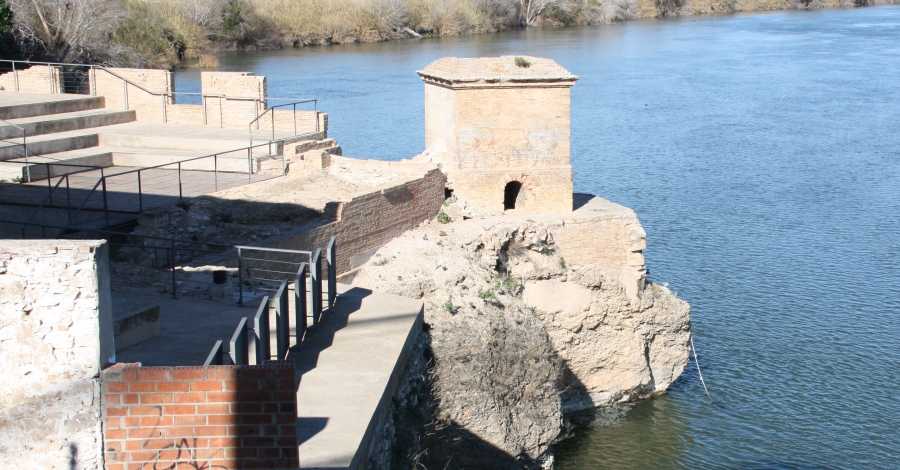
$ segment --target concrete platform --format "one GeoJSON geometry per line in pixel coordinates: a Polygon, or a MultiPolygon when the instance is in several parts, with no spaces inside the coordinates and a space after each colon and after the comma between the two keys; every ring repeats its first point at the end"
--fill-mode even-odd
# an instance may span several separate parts
{"type": "Polygon", "coordinates": [[[298,391],[298,433],[300,469],[357,469],[367,458],[370,444],[377,439],[382,419],[390,409],[392,399],[409,354],[422,329],[423,305],[420,301],[391,295],[377,294],[362,288],[341,286],[341,293],[334,311],[306,335],[307,339],[290,353],[300,377],[298,391]]]}
{"type": "Polygon", "coordinates": [[[202,365],[215,341],[230,335],[241,318],[255,314],[255,306],[242,307],[228,302],[219,302],[188,298],[172,299],[169,294],[157,293],[149,289],[114,290],[113,298],[120,302],[131,304],[152,304],[159,305],[160,335],[117,352],[118,362],[140,362],[146,366],[165,365],[202,365]]]}

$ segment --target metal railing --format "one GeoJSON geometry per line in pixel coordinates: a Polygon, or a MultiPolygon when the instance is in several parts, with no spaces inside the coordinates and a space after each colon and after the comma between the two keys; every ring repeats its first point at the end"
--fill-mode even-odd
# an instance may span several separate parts
{"type": "MultiPolygon", "coordinates": [[[[297,106],[312,103],[313,107],[313,117],[315,121],[314,131],[305,133],[303,135],[318,135],[320,132],[320,116],[318,110],[318,99],[303,99],[275,105],[271,105],[266,108],[253,119],[248,125],[251,146],[253,143],[254,137],[253,132],[254,128],[261,129],[264,119],[268,114],[269,118],[268,121],[270,125],[270,141],[276,140],[276,117],[278,109],[291,107],[292,136],[295,137],[302,135],[298,132],[297,117],[297,106]]],[[[289,100],[291,99],[269,98],[268,101],[283,100],[289,100]]]]}
{"type": "MultiPolygon", "coordinates": [[[[138,214],[149,208],[181,203],[186,198],[283,176],[286,164],[283,152],[273,155],[269,150],[272,143],[266,143],[145,167],[122,170],[89,165],[49,162],[33,163],[14,161],[0,161],[0,165],[19,165],[26,172],[46,180],[46,185],[28,184],[0,188],[0,203],[66,209],[67,224],[76,224],[88,212],[101,211],[108,226],[111,213],[138,214]],[[46,199],[39,200],[38,191],[46,191],[46,199]],[[272,168],[263,168],[267,161],[273,162],[272,168]]],[[[273,143],[281,146],[284,140],[273,143]]]]}
{"type": "Polygon", "coordinates": [[[19,92],[23,89],[19,73],[35,66],[47,67],[48,94],[69,93],[97,96],[96,73],[100,71],[114,77],[122,83],[122,101],[124,110],[129,110],[129,90],[133,88],[147,95],[159,98],[161,106],[160,111],[164,123],[169,121],[169,106],[177,105],[178,97],[198,97],[201,104],[203,124],[209,126],[209,102],[215,102],[218,106],[218,126],[224,128],[224,119],[223,102],[232,101],[254,102],[257,115],[249,124],[251,130],[256,123],[258,129],[261,118],[268,114],[272,114],[272,140],[274,140],[275,118],[272,109],[291,106],[293,110],[293,136],[300,135],[297,125],[297,105],[314,103],[315,133],[320,133],[318,106],[318,99],[309,99],[249,96],[241,96],[195,92],[177,92],[173,90],[154,91],[126,77],[103,65],[95,64],[65,63],[22,60],[0,59],[0,65],[9,64],[0,70],[7,70],[13,74],[14,91],[19,92]],[[268,103],[274,101],[290,101],[288,103],[267,107],[268,103]]]}
{"type": "Polygon", "coordinates": [[[0,64],[10,64],[4,69],[13,74],[14,91],[19,92],[23,90],[19,74],[35,66],[47,67],[48,94],[70,93],[97,96],[96,72],[100,71],[114,77],[122,83],[123,108],[129,111],[129,90],[133,88],[143,93],[160,99],[163,122],[168,122],[168,106],[175,105],[178,96],[189,97],[199,97],[201,101],[204,125],[209,124],[207,103],[209,99],[217,100],[219,111],[219,126],[223,127],[224,121],[222,101],[252,101],[257,103],[256,107],[265,108],[266,101],[275,98],[234,96],[222,94],[210,94],[193,92],[155,91],[117,73],[104,65],[0,59],[0,64]]]}
{"type": "MultiPolygon", "coordinates": [[[[301,345],[305,338],[310,324],[314,326],[321,321],[324,307],[326,312],[335,306],[337,292],[330,286],[326,303],[322,304],[323,297],[320,268],[316,268],[321,259],[321,248],[312,253],[311,262],[299,262],[296,271],[280,268],[266,270],[269,276],[291,274],[290,278],[278,281],[272,295],[263,296],[255,313],[252,318],[242,317],[230,337],[216,341],[203,365],[261,365],[268,362],[285,360],[291,347],[301,345]],[[273,359],[271,351],[271,334],[270,316],[273,312],[275,320],[275,354],[273,359]],[[294,320],[292,326],[290,321],[291,305],[293,305],[294,320]],[[294,326],[293,344],[289,331],[294,326]]],[[[329,287],[335,277],[336,262],[335,239],[333,236],[327,244],[329,287]]],[[[237,246],[238,252],[264,252],[281,254],[308,255],[310,251],[270,249],[255,247],[237,246]]],[[[255,258],[269,263],[273,260],[269,258],[255,258]]],[[[240,265],[239,272],[246,268],[240,265]]],[[[268,278],[269,283],[276,280],[268,278]]]]}
{"type": "Polygon", "coordinates": [[[169,293],[176,299],[180,293],[196,292],[206,293],[215,283],[213,271],[194,272],[187,264],[194,260],[227,252],[231,246],[206,243],[201,244],[169,238],[98,229],[79,229],[67,226],[4,220],[0,220],[0,238],[40,239],[51,238],[89,240],[106,239],[109,246],[110,266],[112,273],[111,279],[113,283],[125,286],[154,286],[169,293]]]}

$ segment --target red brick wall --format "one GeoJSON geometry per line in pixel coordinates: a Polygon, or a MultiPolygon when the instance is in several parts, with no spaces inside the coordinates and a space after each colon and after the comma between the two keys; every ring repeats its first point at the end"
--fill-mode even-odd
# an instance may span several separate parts
{"type": "Polygon", "coordinates": [[[298,467],[296,432],[296,389],[293,378],[293,369],[287,366],[142,367],[137,364],[117,364],[103,371],[102,395],[104,422],[104,445],[106,470],[198,468],[213,470],[261,468],[272,469],[294,469],[298,467]]]}

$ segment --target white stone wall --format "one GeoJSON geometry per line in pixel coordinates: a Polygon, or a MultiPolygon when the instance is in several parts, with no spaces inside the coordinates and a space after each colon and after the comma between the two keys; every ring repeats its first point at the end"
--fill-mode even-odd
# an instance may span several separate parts
{"type": "Polygon", "coordinates": [[[2,240],[0,244],[0,369],[4,374],[0,389],[0,467],[14,469],[103,469],[99,373],[103,365],[114,360],[107,248],[104,241],[41,240],[29,241],[2,240]]]}

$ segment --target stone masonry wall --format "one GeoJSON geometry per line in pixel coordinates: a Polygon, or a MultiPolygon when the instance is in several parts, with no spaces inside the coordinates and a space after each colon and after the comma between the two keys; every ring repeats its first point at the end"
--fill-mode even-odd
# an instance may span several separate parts
{"type": "Polygon", "coordinates": [[[0,75],[0,90],[5,91],[46,94],[59,93],[63,88],[62,75],[58,66],[41,66],[37,65],[23,70],[19,70],[15,73],[9,72],[0,75]],[[17,79],[18,75],[18,89],[16,83],[17,79]]]}
{"type": "Polygon", "coordinates": [[[298,468],[296,431],[297,407],[293,368],[284,366],[142,367],[138,364],[117,364],[103,372],[104,427],[106,470],[157,469],[208,469],[231,470],[261,468],[273,470],[298,468]]]}
{"type": "Polygon", "coordinates": [[[567,213],[572,211],[572,181],[570,161],[570,86],[537,85],[492,86],[451,89],[438,84],[425,82],[426,142],[427,154],[446,174],[455,194],[476,214],[498,214],[504,211],[504,189],[507,183],[515,181],[523,184],[515,205],[516,210],[528,213],[567,213]]]}
{"type": "Polygon", "coordinates": [[[107,247],[103,241],[69,241],[57,240],[23,241],[0,241],[0,368],[4,375],[0,387],[0,467],[14,469],[102,469],[100,389],[98,375],[103,364],[114,359],[107,247]]]}
{"type": "Polygon", "coordinates": [[[446,179],[439,170],[431,170],[424,177],[380,191],[356,197],[348,202],[338,203],[335,220],[311,229],[291,238],[276,243],[276,248],[307,249],[326,246],[331,237],[335,236],[338,249],[338,273],[345,273],[361,265],[378,249],[397,236],[436,216],[443,204],[446,179]]]}
{"type": "Polygon", "coordinates": [[[164,114],[164,108],[172,104],[171,98],[159,96],[146,92],[161,93],[171,93],[174,88],[174,80],[171,72],[166,70],[123,68],[111,68],[107,70],[100,68],[93,68],[91,72],[92,89],[96,95],[105,97],[106,108],[117,110],[128,109],[135,110],[139,121],[162,122],[164,114]],[[145,89],[145,91],[137,87],[126,83],[123,78],[145,89]]]}
{"type": "Polygon", "coordinates": [[[201,89],[205,95],[223,95],[234,99],[220,100],[213,98],[208,98],[208,108],[207,112],[210,117],[211,125],[218,125],[219,113],[221,109],[221,126],[228,128],[245,128],[265,109],[266,85],[265,77],[242,72],[201,72],[201,89]]]}

